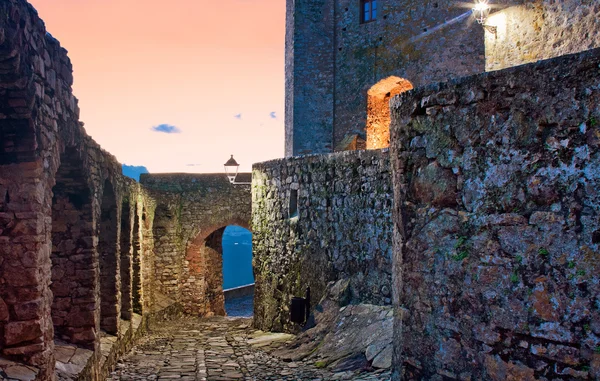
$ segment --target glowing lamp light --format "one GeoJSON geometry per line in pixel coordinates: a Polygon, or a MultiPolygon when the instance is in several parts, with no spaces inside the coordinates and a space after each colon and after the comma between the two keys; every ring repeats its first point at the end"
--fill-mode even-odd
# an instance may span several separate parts
{"type": "Polygon", "coordinates": [[[478,23],[483,25],[489,15],[490,10],[490,6],[488,2],[488,0],[477,0],[475,5],[473,9],[473,15],[475,19],[476,19],[478,23]]]}
{"type": "Polygon", "coordinates": [[[225,172],[231,184],[234,184],[238,173],[239,167],[239,165],[233,157],[233,155],[231,155],[230,159],[224,164],[225,172]]]}

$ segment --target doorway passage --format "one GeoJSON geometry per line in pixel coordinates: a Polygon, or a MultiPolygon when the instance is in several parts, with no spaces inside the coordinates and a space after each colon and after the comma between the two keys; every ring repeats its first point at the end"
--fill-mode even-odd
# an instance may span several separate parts
{"type": "Polygon", "coordinates": [[[230,225],[225,228],[222,239],[223,261],[223,287],[225,299],[225,310],[228,316],[237,317],[249,317],[253,315],[254,281],[252,262],[252,233],[246,229],[236,225],[230,225]]]}

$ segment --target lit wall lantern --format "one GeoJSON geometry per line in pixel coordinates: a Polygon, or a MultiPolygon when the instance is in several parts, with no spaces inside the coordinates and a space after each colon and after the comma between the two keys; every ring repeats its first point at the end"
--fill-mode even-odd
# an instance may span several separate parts
{"type": "Polygon", "coordinates": [[[230,183],[234,184],[238,173],[239,167],[239,165],[233,157],[233,155],[231,155],[230,159],[224,164],[225,172],[230,182],[230,183]]]}
{"type": "Polygon", "coordinates": [[[236,180],[238,173],[239,168],[239,164],[237,162],[233,157],[233,155],[231,155],[230,159],[224,164],[225,172],[231,184],[235,184],[238,185],[242,184],[247,185],[252,183],[250,182],[237,182],[236,180]]]}
{"type": "Polygon", "coordinates": [[[497,27],[485,24],[490,14],[491,8],[490,3],[489,5],[489,0],[476,0],[475,6],[472,10],[473,16],[482,27],[487,31],[495,35],[497,34],[497,27]]]}
{"type": "Polygon", "coordinates": [[[473,15],[479,24],[484,25],[489,15],[490,11],[490,6],[488,2],[488,0],[476,0],[475,7],[474,5],[473,11],[473,15]]]}

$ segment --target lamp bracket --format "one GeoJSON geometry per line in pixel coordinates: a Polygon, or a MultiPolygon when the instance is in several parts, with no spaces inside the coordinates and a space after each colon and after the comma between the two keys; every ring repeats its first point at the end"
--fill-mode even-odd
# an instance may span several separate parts
{"type": "Polygon", "coordinates": [[[490,33],[496,36],[497,36],[497,27],[495,26],[482,24],[484,25],[482,25],[484,29],[485,30],[490,33]]]}

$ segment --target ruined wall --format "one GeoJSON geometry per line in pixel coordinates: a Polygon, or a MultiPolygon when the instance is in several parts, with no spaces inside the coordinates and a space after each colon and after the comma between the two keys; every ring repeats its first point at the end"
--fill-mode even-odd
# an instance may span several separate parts
{"type": "Polygon", "coordinates": [[[391,153],[395,199],[394,298],[395,310],[395,380],[404,367],[404,379],[472,379],[501,380],[598,379],[600,375],[600,192],[600,49],[585,53],[466,78],[453,82],[420,88],[392,100],[393,127],[391,153]]]}
{"type": "Polygon", "coordinates": [[[67,364],[59,369],[62,358],[55,355],[55,345],[74,344],[87,353],[90,360],[88,371],[89,377],[98,377],[100,358],[100,327],[115,335],[132,324],[131,320],[120,320],[124,302],[120,290],[122,285],[121,252],[120,242],[123,201],[136,191],[121,174],[121,167],[114,157],[104,151],[86,134],[79,120],[79,109],[71,88],[73,81],[71,64],[64,49],[46,31],[35,10],[23,0],[8,0],[0,3],[0,328],[0,375],[9,377],[16,372],[40,380],[51,380],[57,363],[57,372],[78,368],[67,364]]]}
{"type": "Polygon", "coordinates": [[[314,305],[324,296],[326,283],[340,279],[350,279],[351,301],[378,304],[390,304],[391,260],[391,225],[392,195],[388,151],[373,150],[311,156],[278,160],[253,165],[252,204],[252,216],[255,294],[254,324],[262,330],[292,330],[296,328],[289,321],[288,307],[292,296],[304,296],[305,287],[310,286],[314,305]]]}
{"type": "Polygon", "coordinates": [[[564,0],[554,0],[514,1],[501,4],[503,9],[493,13],[485,23],[497,28],[496,33],[486,32],[485,37],[486,63],[486,70],[490,71],[583,51],[600,46],[600,4],[596,1],[564,0]]]}
{"type": "MultiPolygon", "coordinates": [[[[182,303],[185,311],[192,314],[205,315],[224,313],[222,293],[222,268],[220,258],[221,253],[219,233],[225,226],[235,224],[249,229],[251,209],[250,185],[231,185],[224,174],[143,174],[140,180],[156,203],[153,226],[155,262],[152,267],[155,273],[157,291],[182,303]]],[[[250,181],[250,174],[238,174],[237,182],[250,181]]]]}
{"type": "Polygon", "coordinates": [[[461,7],[454,1],[447,0],[407,1],[397,2],[379,1],[377,21],[360,24],[360,1],[350,0],[307,1],[289,0],[287,4],[286,67],[286,156],[310,153],[330,153],[348,135],[359,134],[364,140],[367,115],[367,91],[379,81],[392,75],[404,78],[417,86],[484,71],[483,29],[469,20],[470,12],[469,7],[461,7]],[[458,17],[455,23],[446,23],[458,17]]]}

